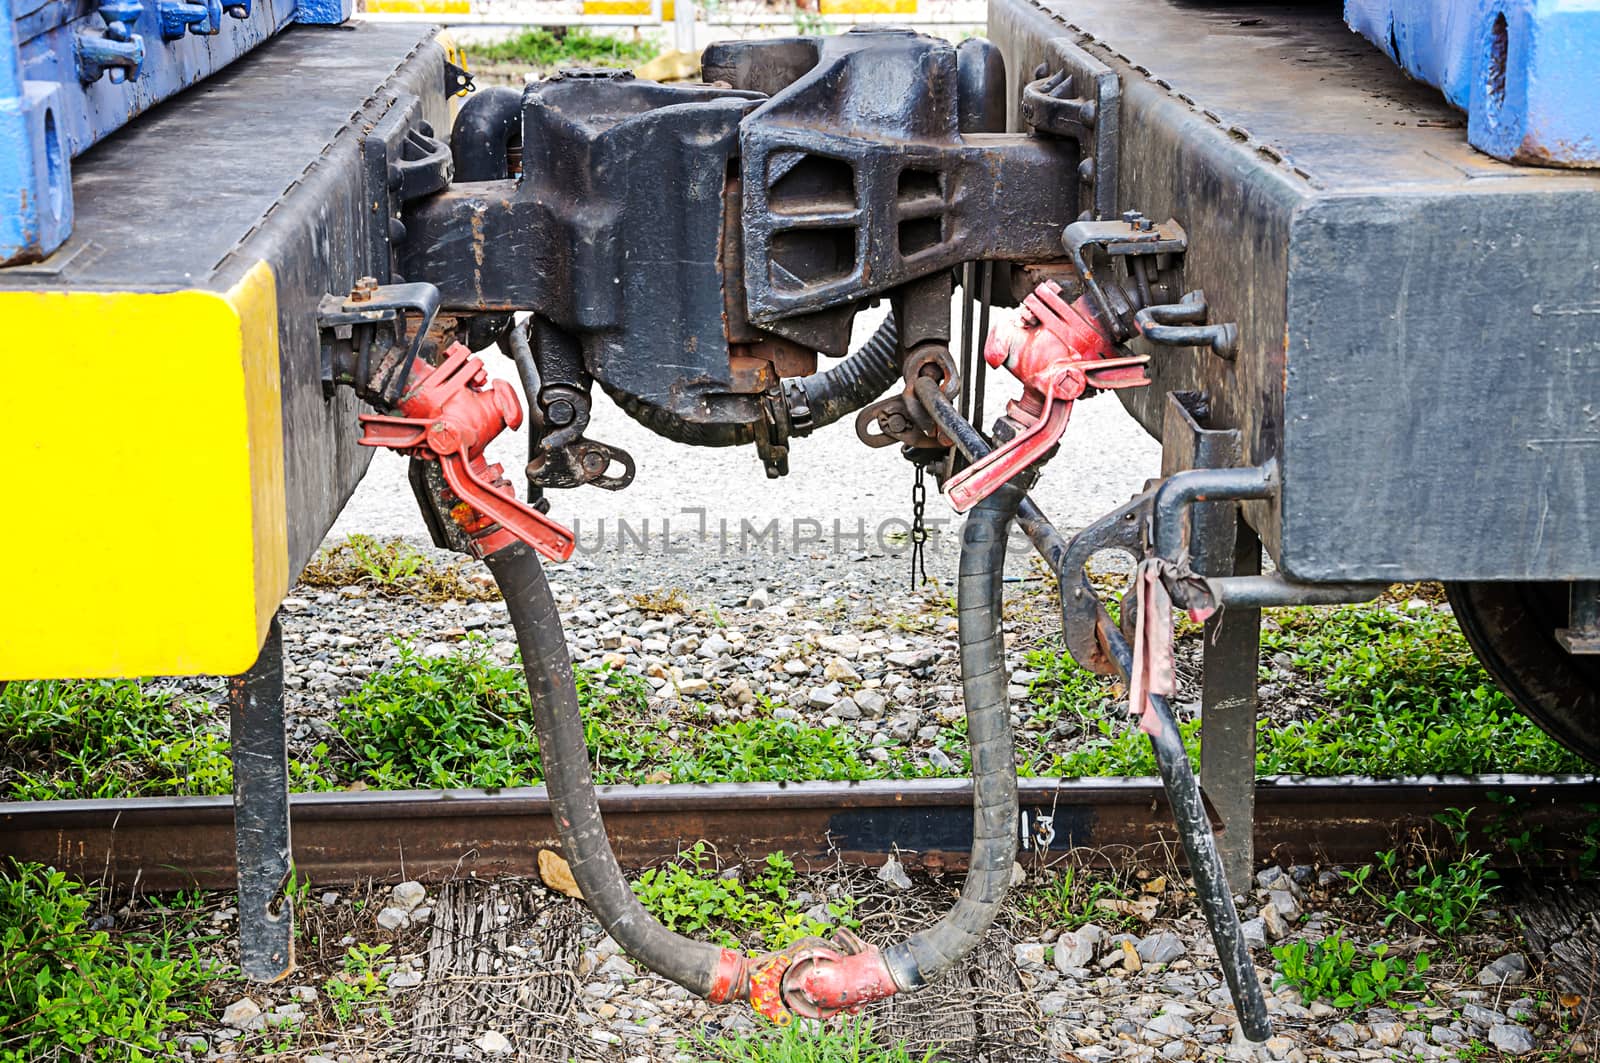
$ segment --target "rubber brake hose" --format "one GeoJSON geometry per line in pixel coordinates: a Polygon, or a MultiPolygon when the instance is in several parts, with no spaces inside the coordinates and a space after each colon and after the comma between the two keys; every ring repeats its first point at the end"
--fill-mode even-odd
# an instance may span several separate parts
{"type": "Polygon", "coordinates": [[[809,939],[776,953],[752,957],[679,935],[660,924],[636,899],[611,849],[599,808],[571,666],[557,608],[537,554],[517,542],[485,558],[504,597],[523,657],[547,787],[556,824],[574,879],[600,924],[634,960],[715,1004],[744,998],[780,1024],[795,1016],[821,1017],[924,985],[956,965],[979,942],[997,914],[1010,883],[1017,844],[1017,784],[1007,694],[1001,614],[1006,536],[1024,490],[1008,484],[975,507],[964,526],[958,586],[960,658],[973,769],[974,829],[970,867],[957,904],[938,923],[880,952],[843,933],[830,942],[809,939]]]}

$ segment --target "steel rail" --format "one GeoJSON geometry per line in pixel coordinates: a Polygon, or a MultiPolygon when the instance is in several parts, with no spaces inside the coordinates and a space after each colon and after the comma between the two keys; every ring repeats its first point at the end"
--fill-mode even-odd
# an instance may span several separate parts
{"type": "MultiPolygon", "coordinates": [[[[971,785],[963,780],[602,786],[600,803],[620,859],[626,866],[648,866],[703,840],[725,857],[755,859],[781,849],[803,866],[842,860],[874,865],[896,851],[905,864],[932,870],[964,868],[971,825],[971,785]]],[[[559,848],[543,787],[505,790],[371,791],[295,794],[291,802],[296,869],[319,884],[378,879],[535,874],[539,850],[559,848]]],[[[1591,818],[1573,813],[1584,805],[1600,804],[1600,781],[1592,777],[1487,776],[1388,780],[1352,778],[1261,780],[1257,789],[1256,852],[1277,862],[1359,863],[1406,840],[1447,809],[1477,808],[1479,826],[1501,809],[1521,827],[1541,826],[1546,854],[1557,855],[1591,818]]],[[[233,803],[230,797],[159,797],[131,799],[0,803],[0,856],[48,864],[77,876],[156,891],[194,886],[231,889],[234,885],[233,803]]],[[[1159,780],[1152,779],[1021,779],[1022,862],[1027,863],[1066,856],[1105,860],[1182,854],[1159,780]]]]}

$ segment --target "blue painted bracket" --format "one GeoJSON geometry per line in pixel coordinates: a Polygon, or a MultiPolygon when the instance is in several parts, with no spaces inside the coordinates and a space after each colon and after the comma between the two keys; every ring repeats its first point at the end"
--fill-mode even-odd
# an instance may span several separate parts
{"type": "Polygon", "coordinates": [[[271,37],[292,22],[338,24],[351,17],[353,0],[111,0],[88,4],[65,0],[0,0],[0,267],[40,260],[61,246],[72,230],[71,159],[159,102],[186,89],[271,37]]]}
{"type": "Polygon", "coordinates": [[[1467,112],[1469,143],[1486,153],[1510,162],[1567,167],[1600,167],[1600,4],[1595,0],[1345,0],[1346,23],[1380,47],[1411,76],[1441,89],[1452,104],[1467,112]]]}

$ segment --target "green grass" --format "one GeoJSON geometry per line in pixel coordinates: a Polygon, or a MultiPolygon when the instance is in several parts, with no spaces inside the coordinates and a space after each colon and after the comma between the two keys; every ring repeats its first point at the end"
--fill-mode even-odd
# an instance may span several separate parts
{"type": "MultiPolygon", "coordinates": [[[[1284,724],[1264,718],[1258,730],[1258,771],[1263,774],[1567,773],[1587,771],[1585,763],[1542,734],[1491,684],[1447,612],[1382,605],[1282,611],[1263,635],[1264,655],[1289,654],[1293,675],[1272,677],[1290,696],[1318,704],[1310,716],[1284,724]]],[[[291,760],[292,783],[300,791],[356,784],[387,789],[522,786],[542,782],[537,741],[520,666],[494,661],[486,641],[474,635],[454,655],[431,659],[402,644],[398,662],[370,676],[346,698],[333,720],[335,735],[291,760]]],[[[99,681],[13,682],[0,695],[0,794],[13,799],[125,797],[155,794],[223,794],[232,788],[225,711],[147,684],[99,681]]],[[[872,760],[863,736],[852,728],[822,728],[776,718],[769,702],[748,720],[716,720],[705,705],[686,705],[667,714],[651,709],[646,682],[631,673],[580,666],[575,675],[596,777],[600,782],[858,780],[936,775],[905,743],[891,743],[885,761],[872,760]]],[[[1147,740],[1124,715],[1113,683],[1078,668],[1056,649],[1030,651],[1033,708],[1018,739],[1021,773],[1070,777],[1154,775],[1155,765],[1147,740]]],[[[424,579],[404,557],[358,542],[345,548],[379,570],[372,581],[424,579]]],[[[968,761],[962,722],[941,729],[939,743],[961,772],[968,761]]],[[[1180,725],[1192,757],[1198,757],[1201,724],[1191,720],[1180,725]]]]}
{"type": "MultiPolygon", "coordinates": [[[[397,662],[371,675],[343,701],[332,722],[336,735],[290,763],[294,790],[326,790],[357,783],[376,789],[495,788],[535,785],[543,780],[532,713],[521,667],[492,659],[487,641],[474,635],[450,656],[428,657],[402,641],[397,662]]],[[[156,794],[226,794],[233,784],[224,713],[129,681],[41,682],[12,683],[0,696],[0,792],[13,799],[123,797],[156,794]]],[[[752,719],[714,722],[705,706],[689,705],[670,718],[649,708],[647,684],[635,674],[580,665],[574,672],[595,776],[602,783],[831,780],[901,777],[928,773],[897,746],[885,762],[872,760],[861,737],[851,730],[815,727],[773,717],[770,703],[752,719]]]]}
{"type": "MultiPolygon", "coordinates": [[[[11,682],[0,695],[0,792],[15,800],[40,800],[56,798],[119,798],[158,794],[189,795],[227,793],[232,789],[232,769],[225,718],[208,714],[170,692],[151,690],[129,680],[11,682]]],[[[317,776],[316,765],[292,761],[290,771],[303,789],[325,788],[317,776]]]]}
{"type": "MultiPolygon", "coordinates": [[[[1479,665],[1449,613],[1432,609],[1414,611],[1384,605],[1283,609],[1263,632],[1263,655],[1289,654],[1296,675],[1287,683],[1278,675],[1272,681],[1321,703],[1316,715],[1284,724],[1262,719],[1257,734],[1257,771],[1262,774],[1325,776],[1348,774],[1414,775],[1499,772],[1580,773],[1590,769],[1580,758],[1561,747],[1518,711],[1479,665]]],[[[1152,775],[1156,769],[1148,742],[1113,704],[1110,681],[1080,669],[1059,652],[1038,649],[1028,656],[1028,666],[1039,673],[1032,687],[1039,718],[1048,724],[1076,715],[1082,737],[1071,750],[1053,756],[1036,754],[1030,766],[1039,774],[1078,776],[1152,775]]],[[[1201,726],[1196,720],[1179,725],[1192,758],[1198,758],[1201,726]]]]}
{"type": "Polygon", "coordinates": [[[1356,606],[1331,609],[1287,609],[1263,635],[1264,653],[1288,653],[1296,669],[1318,684],[1328,707],[1325,715],[1279,728],[1263,728],[1258,738],[1258,768],[1262,773],[1322,775],[1374,773],[1389,775],[1501,772],[1560,773],[1588,771],[1582,759],[1562,748],[1519,712],[1477,662],[1450,613],[1432,609],[1413,611],[1392,607],[1356,606]]]}
{"type": "Polygon", "coordinates": [[[465,50],[469,60],[494,63],[515,63],[541,69],[563,67],[614,67],[631,68],[655,58],[660,52],[659,45],[644,39],[626,39],[581,28],[573,28],[565,31],[540,29],[528,30],[504,40],[467,46],[465,50]]]}
{"type": "MultiPolygon", "coordinates": [[[[1028,669],[1037,673],[1030,689],[1036,707],[1034,718],[1047,727],[1046,736],[1031,747],[1025,743],[1021,751],[1026,773],[1045,776],[1078,777],[1149,776],[1158,772],[1148,739],[1116,705],[1113,681],[1078,667],[1064,652],[1048,647],[1029,651],[1024,658],[1028,669]],[[1074,736],[1069,739],[1053,736],[1053,730],[1065,720],[1074,736]],[[1073,748],[1057,751],[1069,742],[1073,748]]],[[[1179,723],[1185,743],[1198,768],[1198,721],[1179,723]]]]}
{"type": "Polygon", "coordinates": [[[338,1019],[345,1024],[354,1020],[359,1012],[370,1009],[386,1025],[393,1025],[392,1014],[384,1001],[387,994],[387,983],[381,965],[392,948],[389,944],[358,943],[347,948],[340,970],[324,981],[323,988],[338,1019]]]}
{"type": "Polygon", "coordinates": [[[436,564],[427,556],[399,538],[378,539],[364,534],[356,534],[320,551],[301,573],[300,583],[306,587],[324,589],[359,587],[388,596],[408,596],[426,602],[497,600],[501,595],[491,581],[469,578],[465,560],[436,564]]]}
{"type": "Polygon", "coordinates": [[[1136,925],[1137,918],[1102,905],[1102,901],[1110,902],[1127,901],[1129,893],[1137,891],[1123,889],[1110,874],[1093,872],[1085,868],[1068,866],[1061,869],[1039,887],[1019,895],[1023,913],[1040,926],[1074,930],[1091,923],[1115,928],[1136,925]]]}
{"type": "Polygon", "coordinates": [[[1498,873],[1489,867],[1490,855],[1468,850],[1468,823],[1473,810],[1451,809],[1435,818],[1447,828],[1453,844],[1449,853],[1424,848],[1410,867],[1401,852],[1394,850],[1376,853],[1377,863],[1343,873],[1351,893],[1373,901],[1384,913],[1383,924],[1387,927],[1400,919],[1421,931],[1449,940],[1469,927],[1491,902],[1498,887],[1498,873]]]}
{"type": "MultiPolygon", "coordinates": [[[[398,663],[372,676],[346,700],[335,726],[354,751],[354,760],[340,770],[379,789],[530,786],[542,781],[537,742],[522,669],[490,660],[486,642],[470,638],[458,655],[430,659],[403,645],[398,663]]],[[[648,708],[648,688],[638,676],[608,668],[578,667],[575,676],[596,780],[605,784],[667,779],[673,782],[847,780],[893,776],[911,770],[902,753],[881,764],[868,758],[860,738],[850,731],[813,727],[771,717],[770,708],[753,719],[710,723],[701,706],[670,719],[648,708]]]]}
{"type": "Polygon", "coordinates": [[[377,789],[396,789],[524,786],[540,782],[537,742],[521,669],[494,663],[481,640],[471,640],[460,655],[426,658],[406,643],[398,643],[399,662],[372,675],[346,699],[335,720],[336,731],[352,746],[353,758],[343,770],[377,789]]]}
{"type": "Polygon", "coordinates": [[[1432,964],[1427,952],[1419,952],[1413,960],[1389,956],[1390,946],[1380,942],[1365,950],[1345,939],[1339,930],[1318,942],[1296,941],[1273,947],[1272,953],[1279,967],[1273,988],[1294,987],[1307,1005],[1321,998],[1340,1008],[1366,1008],[1383,1005],[1409,1009],[1416,1005],[1401,996],[1420,996],[1427,990],[1423,976],[1432,964]]]}
{"type": "Polygon", "coordinates": [[[714,1039],[703,1033],[680,1043],[680,1048],[704,1063],[929,1063],[938,1058],[936,1048],[913,1057],[903,1044],[886,1045],[874,1040],[870,1021],[857,1017],[841,1018],[822,1023],[795,1022],[781,1028],[765,1027],[753,1033],[714,1039]]]}
{"type": "Polygon", "coordinates": [[[174,925],[152,933],[121,932],[115,935],[88,927],[91,893],[60,873],[38,865],[13,863],[0,876],[0,1062],[13,1063],[84,1059],[137,1061],[181,1058],[176,1046],[162,1038],[168,1028],[190,1017],[176,1006],[179,1000],[199,998],[202,985],[214,976],[202,962],[192,926],[174,925]]]}
{"type": "Polygon", "coordinates": [[[791,722],[761,717],[719,724],[700,734],[690,748],[675,750],[670,759],[671,776],[675,782],[750,782],[806,779],[857,780],[884,777],[888,773],[876,762],[866,758],[860,741],[845,730],[810,727],[791,722]]]}
{"type": "Polygon", "coordinates": [[[746,882],[737,877],[723,877],[704,842],[698,842],[675,861],[642,871],[631,886],[640,900],[667,928],[690,936],[705,937],[731,948],[744,945],[761,950],[780,950],[805,937],[827,937],[837,923],[854,928],[860,924],[851,917],[855,902],[850,897],[827,901],[831,920],[827,924],[807,917],[792,888],[796,867],[781,852],[769,854],[758,872],[746,882]]]}

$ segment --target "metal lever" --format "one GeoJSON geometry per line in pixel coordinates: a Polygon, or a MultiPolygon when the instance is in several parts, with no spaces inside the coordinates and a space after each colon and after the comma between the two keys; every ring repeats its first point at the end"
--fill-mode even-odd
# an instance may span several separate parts
{"type": "Polygon", "coordinates": [[[1018,311],[997,320],[985,344],[984,359],[992,368],[1003,365],[1025,384],[1024,398],[1008,405],[1008,417],[1023,428],[1016,436],[950,479],[945,490],[956,512],[964,512],[1046,454],[1058,442],[1070,418],[1073,402],[1092,388],[1111,389],[1142,386],[1149,383],[1142,370],[1148,359],[1142,356],[1112,357],[1113,341],[1095,319],[1085,296],[1069,306],[1055,281],[1046,281],[1027,297],[1018,311]]]}
{"type": "Polygon", "coordinates": [[[483,456],[487,444],[507,427],[514,429],[522,424],[522,406],[507,381],[490,382],[483,364],[463,345],[453,344],[440,365],[417,378],[398,404],[403,416],[361,415],[364,432],[360,445],[387,447],[420,459],[437,461],[448,487],[460,504],[449,507],[449,517],[470,536],[475,551],[484,556],[518,539],[551,560],[568,560],[576,544],[573,532],[517,499],[500,466],[487,464],[483,456]]]}

